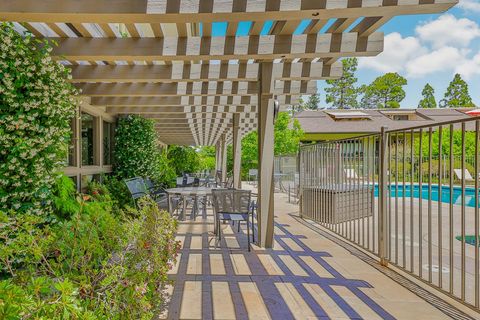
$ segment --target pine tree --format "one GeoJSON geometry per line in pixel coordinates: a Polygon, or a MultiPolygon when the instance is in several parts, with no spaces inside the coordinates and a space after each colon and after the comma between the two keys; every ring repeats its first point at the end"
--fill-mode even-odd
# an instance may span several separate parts
{"type": "Polygon", "coordinates": [[[465,108],[476,107],[473,103],[469,93],[468,84],[463,80],[459,74],[456,74],[453,79],[450,83],[444,96],[444,98],[441,102],[441,107],[452,108],[460,108],[467,107],[465,108]]]}
{"type": "Polygon", "coordinates": [[[418,108],[436,108],[437,106],[436,100],[434,94],[435,93],[434,89],[431,85],[427,83],[422,91],[422,94],[423,98],[419,103],[418,108]]]}
{"type": "Polygon", "coordinates": [[[405,98],[406,94],[402,87],[407,85],[407,80],[398,74],[396,73],[388,73],[377,78],[368,86],[362,86],[361,90],[363,94],[361,102],[361,106],[365,108],[400,108],[400,102],[405,98]]]}
{"type": "Polygon", "coordinates": [[[308,100],[304,105],[304,109],[309,110],[318,110],[318,106],[320,102],[320,95],[318,94],[314,94],[310,96],[309,96],[308,100]]]}
{"type": "Polygon", "coordinates": [[[326,102],[331,104],[336,109],[358,108],[358,103],[357,98],[358,94],[358,90],[355,86],[358,79],[354,76],[358,65],[358,58],[348,58],[342,60],[343,68],[343,74],[341,78],[333,80],[327,80],[326,82],[329,87],[325,88],[326,96],[326,102]]]}

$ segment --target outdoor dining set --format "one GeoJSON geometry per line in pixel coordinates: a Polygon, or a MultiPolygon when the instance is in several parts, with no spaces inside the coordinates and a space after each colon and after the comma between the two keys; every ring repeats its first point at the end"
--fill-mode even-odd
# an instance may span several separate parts
{"type": "Polygon", "coordinates": [[[208,207],[213,208],[214,218],[214,228],[213,232],[220,242],[221,238],[221,223],[231,222],[233,225],[237,224],[237,232],[240,232],[241,223],[245,222],[246,226],[248,249],[250,252],[250,228],[253,243],[255,241],[254,230],[254,216],[256,209],[256,203],[252,198],[253,196],[250,190],[233,189],[230,177],[225,183],[221,181],[221,171],[217,171],[214,176],[202,173],[202,174],[189,175],[185,174],[177,179],[176,187],[172,188],[166,188],[156,184],[149,178],[136,177],[124,180],[133,200],[136,206],[139,198],[148,197],[154,200],[161,209],[168,211],[172,215],[177,215],[179,220],[186,220],[187,210],[191,209],[191,219],[195,220],[199,214],[206,219],[208,207]]]}

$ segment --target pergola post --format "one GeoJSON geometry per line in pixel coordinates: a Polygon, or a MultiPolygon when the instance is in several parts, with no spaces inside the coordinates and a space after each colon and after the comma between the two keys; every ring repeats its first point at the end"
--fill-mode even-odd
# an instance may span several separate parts
{"type": "Polygon", "coordinates": [[[258,101],[259,105],[257,109],[258,115],[258,159],[259,167],[258,196],[258,219],[259,245],[262,247],[269,248],[273,247],[274,224],[274,191],[273,186],[274,150],[274,105],[271,93],[271,79],[273,64],[272,62],[263,62],[260,67],[259,78],[260,92],[258,101]]]}
{"type": "Polygon", "coordinates": [[[221,144],[219,139],[216,144],[216,148],[215,149],[216,153],[215,158],[216,162],[215,163],[215,170],[216,172],[220,170],[221,170],[221,158],[220,160],[221,154],[221,144]]]}
{"type": "Polygon", "coordinates": [[[221,172],[221,180],[222,182],[226,182],[227,178],[227,143],[226,138],[224,133],[221,138],[221,143],[220,141],[221,146],[220,149],[221,154],[220,158],[221,160],[220,164],[221,172]]]}
{"type": "Polygon", "coordinates": [[[237,189],[241,189],[241,142],[242,136],[241,138],[240,123],[240,114],[236,112],[233,116],[233,187],[237,189]]]}

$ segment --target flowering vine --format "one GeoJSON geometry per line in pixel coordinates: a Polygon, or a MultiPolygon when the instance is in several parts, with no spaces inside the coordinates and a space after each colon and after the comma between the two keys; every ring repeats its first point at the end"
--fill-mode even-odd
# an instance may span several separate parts
{"type": "Polygon", "coordinates": [[[69,70],[51,58],[52,44],[44,40],[38,40],[29,35],[20,35],[10,23],[0,23],[0,210],[14,209],[18,212],[31,212],[39,214],[49,209],[51,201],[51,191],[57,170],[62,166],[67,154],[67,145],[70,135],[70,121],[75,114],[77,103],[75,88],[67,81],[69,70]]]}

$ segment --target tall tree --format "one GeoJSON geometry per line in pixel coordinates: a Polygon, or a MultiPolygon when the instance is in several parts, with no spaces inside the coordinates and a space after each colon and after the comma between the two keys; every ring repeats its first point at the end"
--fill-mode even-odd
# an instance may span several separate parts
{"type": "Polygon", "coordinates": [[[419,103],[418,108],[435,108],[437,107],[437,103],[434,94],[435,93],[434,89],[431,85],[427,83],[422,91],[422,99],[419,103]]]}
{"type": "Polygon", "coordinates": [[[307,102],[304,103],[304,109],[311,110],[318,110],[318,108],[320,101],[320,95],[318,94],[312,94],[314,95],[310,95],[307,101],[307,102]]]}
{"type": "Polygon", "coordinates": [[[474,107],[475,105],[473,103],[469,93],[468,84],[463,80],[459,74],[455,74],[454,79],[450,83],[444,96],[440,103],[442,107],[451,108],[474,107]]]}
{"type": "Polygon", "coordinates": [[[336,109],[358,108],[358,103],[357,98],[358,94],[358,90],[355,86],[358,79],[354,76],[358,65],[358,58],[348,58],[342,60],[343,68],[343,74],[341,78],[333,80],[327,80],[326,82],[329,87],[325,88],[326,96],[326,102],[331,104],[336,109]]]}
{"type": "Polygon", "coordinates": [[[303,100],[303,98],[299,98],[299,103],[295,105],[292,105],[289,109],[290,115],[293,117],[297,114],[305,110],[306,108],[305,104],[303,100]]]}
{"type": "Polygon", "coordinates": [[[400,102],[405,98],[406,94],[403,88],[403,86],[407,85],[407,80],[397,73],[388,73],[377,78],[368,86],[362,86],[363,97],[361,103],[363,108],[400,108],[400,102]]]}
{"type": "MultiPolygon", "coordinates": [[[[303,136],[303,131],[297,119],[293,119],[287,112],[280,112],[275,122],[274,131],[275,142],[274,143],[274,152],[275,156],[282,155],[296,154],[298,150],[300,138],[303,136]]],[[[252,131],[242,138],[242,175],[245,177],[250,169],[258,167],[258,138],[257,131],[252,131]]],[[[231,151],[228,156],[232,157],[231,151]]]]}

